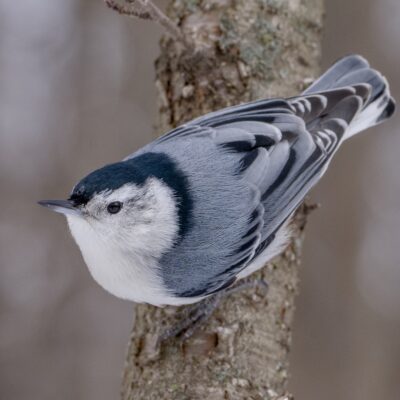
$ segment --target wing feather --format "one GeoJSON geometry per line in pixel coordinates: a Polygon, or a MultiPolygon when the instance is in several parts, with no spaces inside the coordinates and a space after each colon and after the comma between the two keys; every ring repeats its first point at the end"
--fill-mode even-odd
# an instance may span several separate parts
{"type": "MultiPolygon", "coordinates": [[[[212,141],[222,154],[235,154],[238,158],[237,177],[244,185],[250,199],[247,209],[246,223],[241,226],[242,234],[233,245],[231,252],[212,269],[214,275],[203,279],[204,283],[180,293],[183,298],[201,294],[205,295],[215,292],[234,280],[235,276],[242,270],[270,244],[279,229],[299,205],[308,191],[321,176],[339,145],[349,124],[369,100],[371,91],[368,84],[358,84],[353,87],[346,87],[314,93],[288,99],[264,100],[225,109],[194,120],[170,132],[156,141],[156,145],[187,138],[203,138],[212,141]]],[[[229,234],[229,226],[220,227],[219,235],[229,234]]],[[[203,251],[208,251],[205,243],[203,251]]]]}

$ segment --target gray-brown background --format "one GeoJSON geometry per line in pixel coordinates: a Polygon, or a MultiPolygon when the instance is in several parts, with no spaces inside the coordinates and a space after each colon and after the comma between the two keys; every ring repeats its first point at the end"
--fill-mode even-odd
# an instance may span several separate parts
{"type": "MultiPolygon", "coordinates": [[[[79,177],[100,165],[117,160],[151,139],[156,108],[152,61],[156,56],[160,29],[149,23],[122,18],[106,9],[101,0],[26,0],[18,2],[0,0],[0,376],[0,399],[77,400],[117,399],[125,348],[132,318],[132,305],[109,296],[92,281],[68,232],[63,217],[48,213],[34,204],[40,198],[65,196],[79,177]]],[[[400,391],[400,239],[399,118],[352,140],[340,151],[324,179],[312,194],[312,199],[323,204],[310,218],[302,270],[302,288],[298,303],[292,360],[292,388],[298,399],[355,400],[397,399],[400,391]]],[[[325,67],[341,55],[351,52],[361,52],[390,79],[393,93],[400,99],[400,2],[396,0],[328,0],[323,63],[325,67]]]]}

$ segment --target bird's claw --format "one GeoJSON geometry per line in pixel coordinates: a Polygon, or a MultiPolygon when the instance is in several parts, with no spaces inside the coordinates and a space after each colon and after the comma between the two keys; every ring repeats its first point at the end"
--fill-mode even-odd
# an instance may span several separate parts
{"type": "Polygon", "coordinates": [[[228,295],[250,289],[261,289],[265,294],[268,289],[268,283],[262,279],[250,280],[244,280],[235,285],[224,290],[209,297],[195,305],[186,307],[182,310],[181,319],[174,325],[162,332],[159,337],[158,342],[160,344],[174,338],[182,342],[189,340],[202,324],[208,320],[218,306],[221,300],[228,295]]]}

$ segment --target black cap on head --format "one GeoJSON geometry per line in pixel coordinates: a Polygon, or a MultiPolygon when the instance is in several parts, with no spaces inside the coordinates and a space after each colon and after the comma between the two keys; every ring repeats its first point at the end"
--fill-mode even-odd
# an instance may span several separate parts
{"type": "Polygon", "coordinates": [[[129,183],[142,186],[148,178],[153,177],[158,178],[170,187],[174,193],[178,204],[178,213],[180,221],[180,232],[182,233],[188,229],[189,225],[189,215],[192,210],[192,200],[189,191],[189,186],[188,179],[174,161],[167,155],[163,153],[156,153],[148,152],[125,161],[107,165],[91,173],[81,180],[74,188],[69,199],[75,206],[84,205],[89,202],[94,195],[106,191],[113,191],[129,183]]]}

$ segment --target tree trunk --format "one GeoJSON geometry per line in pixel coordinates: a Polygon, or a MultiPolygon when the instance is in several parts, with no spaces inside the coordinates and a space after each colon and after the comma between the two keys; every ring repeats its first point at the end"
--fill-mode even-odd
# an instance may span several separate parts
{"type": "MultiPolygon", "coordinates": [[[[123,400],[201,399],[284,399],[286,395],[295,297],[298,290],[298,272],[306,211],[302,206],[293,223],[295,233],[293,241],[285,253],[269,264],[251,279],[263,277],[269,284],[268,294],[249,289],[228,296],[199,332],[183,344],[171,339],[159,349],[156,345],[158,334],[176,321],[179,308],[167,307],[162,309],[146,305],[137,305],[133,331],[130,340],[122,385],[123,400]]],[[[300,92],[318,72],[324,0],[175,0],[168,6],[168,14],[179,25],[190,44],[189,48],[178,41],[165,37],[161,40],[161,53],[156,63],[156,83],[159,95],[159,129],[160,133],[197,116],[223,107],[261,98],[294,95],[300,92]]]]}

